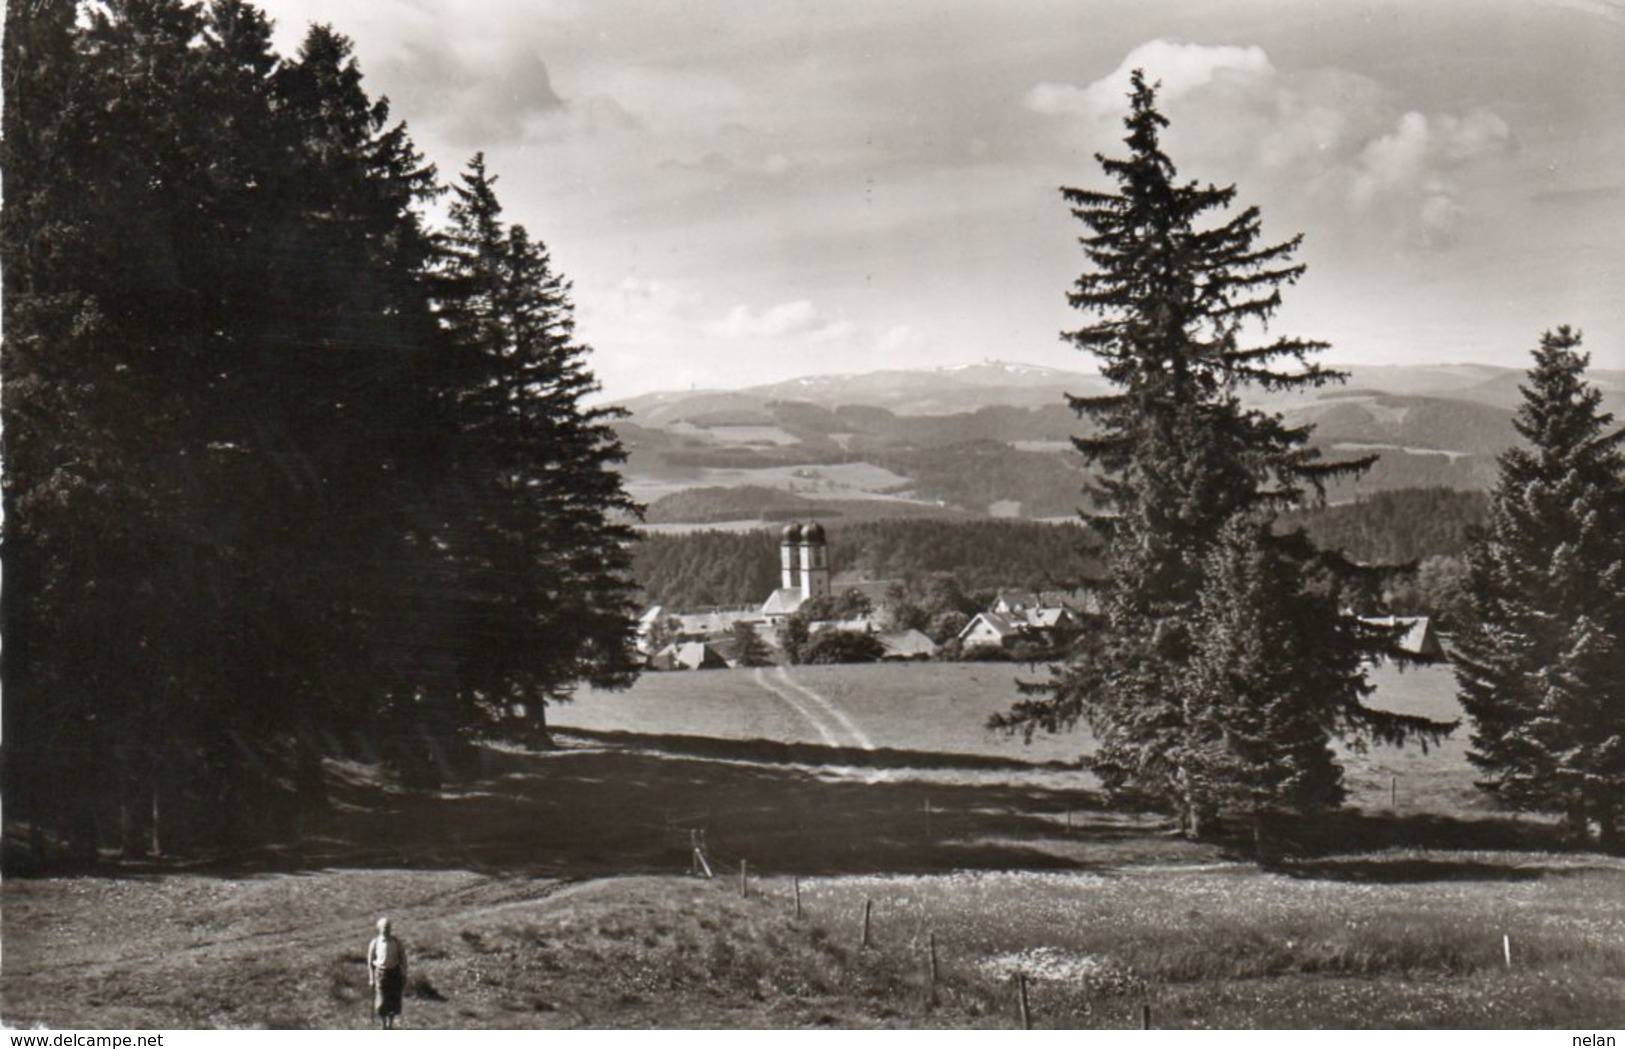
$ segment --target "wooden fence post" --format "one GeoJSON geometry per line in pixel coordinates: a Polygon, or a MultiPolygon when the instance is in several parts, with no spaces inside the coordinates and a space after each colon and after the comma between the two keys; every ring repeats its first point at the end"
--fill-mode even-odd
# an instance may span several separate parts
{"type": "Polygon", "coordinates": [[[928,953],[929,993],[928,1001],[930,1005],[934,1006],[937,1000],[936,993],[938,978],[938,966],[936,946],[934,932],[929,932],[927,941],[928,953]]]}
{"type": "Polygon", "coordinates": [[[1142,1030],[1151,1030],[1151,1005],[1147,1002],[1142,1004],[1141,1009],[1142,1030]]]}
{"type": "Polygon", "coordinates": [[[1031,1030],[1031,1020],[1028,1001],[1027,980],[1024,972],[1018,971],[1017,975],[1018,995],[1021,1022],[1023,1030],[1031,1030]]]}
{"type": "Polygon", "coordinates": [[[860,946],[867,949],[870,945],[870,934],[872,903],[871,899],[866,898],[864,904],[861,939],[860,946]]]}
{"type": "Polygon", "coordinates": [[[802,918],[802,907],[801,892],[799,882],[799,876],[793,878],[794,917],[798,920],[802,918]]]}
{"type": "Polygon", "coordinates": [[[740,880],[739,885],[741,898],[746,898],[748,894],[747,869],[747,861],[742,859],[740,862],[740,880]]]}
{"type": "Polygon", "coordinates": [[[1512,959],[1510,947],[1510,939],[1509,934],[1503,934],[1503,949],[1505,964],[1509,970],[1512,966],[1512,959]]]}

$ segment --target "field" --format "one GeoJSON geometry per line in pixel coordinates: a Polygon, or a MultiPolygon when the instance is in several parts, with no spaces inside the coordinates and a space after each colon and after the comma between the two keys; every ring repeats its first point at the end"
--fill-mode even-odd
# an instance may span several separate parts
{"type": "MultiPolygon", "coordinates": [[[[1025,744],[981,728],[1013,695],[1009,665],[926,665],[649,675],[628,693],[588,693],[552,712],[562,746],[547,754],[489,750],[478,778],[439,793],[401,792],[366,765],[333,764],[334,813],[299,842],[183,867],[107,863],[100,872],[5,880],[0,1016],[7,1024],[89,1027],[362,1027],[368,1022],[362,951],[374,916],[389,912],[413,953],[406,1027],[1017,1027],[1016,974],[1025,977],[1034,1027],[1137,1027],[1147,1006],[1157,1027],[1436,1027],[1609,1029],[1625,1024],[1625,863],[1559,849],[1549,822],[1498,816],[1474,792],[1460,739],[1428,754],[1382,749],[1344,756],[1356,794],[1348,812],[1281,828],[1281,856],[1262,867],[1242,850],[1171,837],[1159,817],[1107,802],[1072,762],[1089,748],[1086,734],[1025,744]],[[691,877],[692,841],[702,831],[716,879],[691,877]]],[[[1382,705],[1452,717],[1447,669],[1376,673],[1382,705]]]]}
{"type": "MultiPolygon", "coordinates": [[[[552,724],[614,739],[641,737],[668,748],[694,744],[695,740],[771,741],[826,749],[823,760],[893,761],[920,767],[947,756],[983,759],[979,764],[961,760],[957,776],[963,780],[969,767],[1001,767],[1001,779],[1043,780],[1044,766],[1075,763],[1092,752],[1093,742],[1085,727],[1058,736],[1038,735],[1030,741],[986,728],[987,718],[1020,698],[1015,681],[1042,679],[1044,670],[999,663],[926,663],[855,666],[805,666],[644,675],[632,689],[622,692],[584,690],[575,701],[550,711],[552,724]]],[[[1486,815],[1493,810],[1474,784],[1465,756],[1467,730],[1463,727],[1436,749],[1374,747],[1364,754],[1341,749],[1353,806],[1446,816],[1486,815]]],[[[1374,706],[1448,721],[1461,718],[1449,665],[1400,668],[1391,664],[1369,668],[1374,706]]],[[[953,775],[939,768],[932,776],[953,775]]]]}
{"type": "Polygon", "coordinates": [[[1086,735],[1037,738],[1032,744],[985,728],[987,717],[1016,698],[1016,676],[1039,677],[1039,672],[1000,663],[922,663],[842,666],[808,666],[646,674],[627,692],[583,691],[576,699],[549,712],[554,725],[602,732],[621,731],[657,736],[694,736],[733,740],[769,740],[847,748],[981,756],[1019,763],[1075,762],[1090,746],[1086,735]]]}

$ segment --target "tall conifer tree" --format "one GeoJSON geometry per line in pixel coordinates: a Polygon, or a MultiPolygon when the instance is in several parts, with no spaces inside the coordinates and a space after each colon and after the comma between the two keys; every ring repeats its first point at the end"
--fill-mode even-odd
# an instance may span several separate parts
{"type": "MultiPolygon", "coordinates": [[[[1372,461],[1323,462],[1309,442],[1310,428],[1288,426],[1279,415],[1243,408],[1238,393],[1248,382],[1275,391],[1312,388],[1343,377],[1309,360],[1325,344],[1292,336],[1251,343],[1281,305],[1281,288],[1299,279],[1304,267],[1290,262],[1301,238],[1264,246],[1259,211],[1250,207],[1227,216],[1237,190],[1181,181],[1159,141],[1167,120],[1156,108],[1154,87],[1134,72],[1124,159],[1096,157],[1115,189],[1108,191],[1063,187],[1063,195],[1088,231],[1080,240],[1092,267],[1077,279],[1068,298],[1091,322],[1064,337],[1095,357],[1115,392],[1071,402],[1095,429],[1074,442],[1099,474],[1090,521],[1106,543],[1100,629],[1086,631],[1079,658],[994,722],[1006,728],[1051,731],[1086,721],[1099,739],[1094,768],[1109,787],[1145,793],[1176,812],[1188,833],[1199,835],[1226,796],[1201,726],[1212,714],[1190,682],[1197,653],[1199,600],[1217,537],[1236,520],[1267,521],[1275,511],[1322,492],[1327,479],[1361,473],[1372,461]]],[[[1359,724],[1388,737],[1419,727],[1364,712],[1359,724]]],[[[1328,614],[1312,624],[1337,644],[1353,628],[1328,614]]],[[[1357,669],[1350,668],[1350,694],[1361,695],[1357,669]]],[[[1331,787],[1316,792],[1320,802],[1336,799],[1331,787]]]]}
{"type": "Polygon", "coordinates": [[[445,389],[457,420],[456,482],[444,539],[459,579],[457,614],[467,631],[457,658],[459,688],[487,726],[545,738],[545,705],[568,698],[576,683],[627,684],[634,678],[635,586],[630,576],[631,518],[640,510],[625,492],[617,466],[626,456],[610,423],[620,412],[584,403],[599,388],[586,362],[589,349],[576,339],[568,284],[553,268],[548,251],[521,227],[503,222],[494,182],[477,154],[455,188],[440,270],[440,317],[454,344],[445,389]]]}
{"type": "Polygon", "coordinates": [[[1514,425],[1527,444],[1504,453],[1485,531],[1471,552],[1469,587],[1473,614],[1459,636],[1457,671],[1462,704],[1475,723],[1470,760],[1487,774],[1482,784],[1514,808],[1564,812],[1576,837],[1584,837],[1593,822],[1605,847],[1618,848],[1621,808],[1625,806],[1625,555],[1625,430],[1612,430],[1613,416],[1600,409],[1601,393],[1583,378],[1590,358],[1580,350],[1581,335],[1566,326],[1542,335],[1514,425]]]}

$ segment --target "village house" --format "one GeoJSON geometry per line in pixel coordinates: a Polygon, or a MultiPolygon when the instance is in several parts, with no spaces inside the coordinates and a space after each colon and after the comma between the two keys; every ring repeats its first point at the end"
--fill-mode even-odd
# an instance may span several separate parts
{"type": "Polygon", "coordinates": [[[1064,606],[1029,607],[1007,611],[988,610],[975,615],[958,634],[957,639],[962,649],[984,646],[1004,648],[1021,641],[1048,644],[1054,641],[1056,634],[1075,627],[1079,621],[1077,616],[1064,606]]]}
{"type": "Polygon", "coordinates": [[[1384,616],[1360,616],[1362,622],[1402,631],[1399,635],[1395,645],[1402,651],[1422,659],[1443,659],[1445,652],[1429,616],[1404,616],[1388,615],[1384,616]]]}
{"type": "Polygon", "coordinates": [[[883,661],[893,661],[929,660],[937,654],[938,647],[928,636],[918,630],[907,630],[881,633],[876,636],[884,648],[883,661]]]}
{"type": "Polygon", "coordinates": [[[650,658],[649,667],[656,670],[689,670],[722,669],[729,665],[728,661],[715,645],[701,641],[686,641],[670,643],[650,658]]]}
{"type": "Polygon", "coordinates": [[[1078,589],[1051,590],[1001,589],[989,607],[989,611],[1006,614],[1024,613],[1036,610],[1064,609],[1073,616],[1098,612],[1098,597],[1093,591],[1078,589]]]}

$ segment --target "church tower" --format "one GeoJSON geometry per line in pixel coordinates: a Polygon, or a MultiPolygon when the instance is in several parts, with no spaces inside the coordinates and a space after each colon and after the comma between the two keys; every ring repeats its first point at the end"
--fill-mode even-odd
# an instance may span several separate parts
{"type": "Polygon", "coordinates": [[[800,530],[800,586],[804,600],[819,597],[827,597],[830,592],[829,570],[825,532],[821,525],[815,522],[803,526],[800,530]]]}
{"type": "Polygon", "coordinates": [[[799,548],[802,538],[802,529],[800,525],[792,523],[784,528],[781,533],[781,581],[780,585],[782,589],[802,589],[799,559],[800,555],[799,548]]]}

